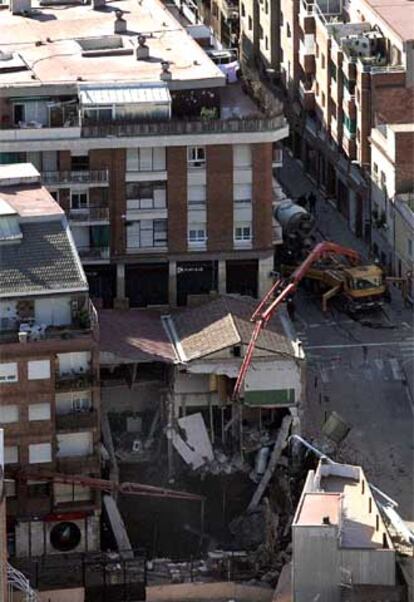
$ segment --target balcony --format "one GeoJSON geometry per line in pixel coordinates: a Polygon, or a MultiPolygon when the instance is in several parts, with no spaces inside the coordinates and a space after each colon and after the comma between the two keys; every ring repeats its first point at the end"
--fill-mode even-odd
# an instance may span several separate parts
{"type": "Polygon", "coordinates": [[[272,160],[272,167],[275,168],[279,168],[283,166],[283,149],[281,148],[275,148],[273,149],[272,160]]]}
{"type": "Polygon", "coordinates": [[[299,86],[299,93],[302,104],[305,111],[313,111],[315,108],[315,93],[313,88],[309,89],[306,88],[304,83],[300,81],[299,86]]]}
{"type": "Polygon", "coordinates": [[[299,24],[301,29],[304,34],[315,34],[314,4],[314,0],[302,0],[299,12],[299,24]]]}
{"type": "Polygon", "coordinates": [[[101,223],[108,224],[109,222],[109,208],[104,206],[92,206],[87,208],[81,209],[70,209],[69,214],[69,220],[78,224],[84,223],[88,225],[92,223],[97,224],[101,223]]]}
{"type": "Polygon", "coordinates": [[[108,185],[109,181],[108,169],[103,169],[99,170],[89,170],[67,171],[42,171],[42,181],[45,186],[67,187],[76,184],[86,184],[95,186],[102,185],[108,185]]]}
{"type": "Polygon", "coordinates": [[[89,455],[87,456],[80,456],[62,457],[56,459],[56,467],[58,472],[71,473],[71,474],[82,473],[99,472],[99,458],[95,455],[89,455]]]}
{"type": "Polygon", "coordinates": [[[304,42],[301,41],[299,51],[300,63],[305,73],[311,75],[315,74],[316,69],[315,54],[315,40],[313,35],[306,34],[304,42]]]}
{"type": "Polygon", "coordinates": [[[64,391],[70,391],[83,390],[91,387],[96,384],[96,376],[92,372],[88,371],[79,371],[81,370],[67,374],[68,373],[60,374],[58,371],[55,376],[55,389],[57,392],[64,391]]]}
{"type": "Polygon", "coordinates": [[[97,427],[97,412],[94,408],[89,410],[74,412],[62,415],[56,415],[56,429],[59,431],[71,431],[85,429],[91,429],[97,427]]]}
{"type": "Polygon", "coordinates": [[[52,340],[68,340],[83,336],[92,336],[96,338],[98,335],[98,325],[96,309],[90,301],[89,301],[86,307],[80,310],[73,316],[71,324],[60,326],[55,326],[35,323],[34,317],[30,317],[20,321],[14,318],[4,318],[0,320],[0,344],[7,343],[27,343],[42,342],[52,340]]]}
{"type": "Polygon", "coordinates": [[[101,137],[130,137],[176,135],[192,136],[203,134],[230,134],[264,132],[271,132],[286,127],[287,123],[283,114],[272,117],[259,117],[249,116],[237,118],[221,119],[204,119],[198,118],[163,121],[140,123],[112,123],[82,126],[82,137],[92,138],[101,137]]]}
{"type": "Polygon", "coordinates": [[[88,247],[80,246],[76,248],[82,261],[86,262],[87,261],[93,262],[108,261],[110,257],[110,250],[109,246],[95,247],[88,247]]]}
{"type": "Polygon", "coordinates": [[[239,10],[238,3],[230,0],[222,0],[221,4],[221,8],[223,15],[226,20],[238,20],[239,16],[239,10]]]}

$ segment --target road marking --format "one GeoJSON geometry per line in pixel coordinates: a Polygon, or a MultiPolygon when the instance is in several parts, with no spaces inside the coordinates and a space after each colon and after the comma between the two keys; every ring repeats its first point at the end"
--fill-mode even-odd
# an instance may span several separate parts
{"type": "Polygon", "coordinates": [[[388,342],[390,341],[385,341],[383,342],[368,343],[360,342],[362,343],[344,344],[318,345],[312,345],[307,348],[309,349],[342,349],[351,348],[374,347],[398,346],[402,344],[397,341],[388,342]]]}

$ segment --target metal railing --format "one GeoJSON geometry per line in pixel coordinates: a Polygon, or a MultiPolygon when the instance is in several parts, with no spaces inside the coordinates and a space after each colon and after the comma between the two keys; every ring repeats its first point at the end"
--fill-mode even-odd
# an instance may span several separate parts
{"type": "Polygon", "coordinates": [[[274,131],[286,126],[286,118],[282,115],[268,117],[253,117],[222,119],[212,119],[176,120],[140,123],[112,123],[96,125],[86,125],[82,127],[82,137],[98,137],[115,136],[119,137],[142,136],[179,135],[214,134],[221,134],[274,131]]]}
{"type": "Polygon", "coordinates": [[[41,175],[43,183],[46,185],[73,184],[95,184],[108,183],[109,180],[108,169],[88,169],[90,170],[50,171],[43,171],[41,175]]]}
{"type": "Polygon", "coordinates": [[[87,247],[81,246],[76,248],[81,259],[109,259],[110,254],[110,250],[109,246],[93,247],[87,247]]]}
{"type": "Polygon", "coordinates": [[[74,222],[95,221],[109,221],[109,208],[104,206],[98,206],[96,207],[90,207],[82,209],[70,209],[69,214],[69,219],[74,222]]]}
{"type": "Polygon", "coordinates": [[[7,576],[9,592],[9,599],[12,600],[13,591],[17,591],[22,592],[22,598],[21,598],[23,602],[38,602],[39,598],[36,592],[33,590],[27,577],[21,572],[8,563],[7,564],[7,576]]]}

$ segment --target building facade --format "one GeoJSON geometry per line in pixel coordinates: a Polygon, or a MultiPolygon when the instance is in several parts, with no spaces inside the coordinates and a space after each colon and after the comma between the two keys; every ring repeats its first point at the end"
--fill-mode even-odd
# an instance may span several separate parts
{"type": "Polygon", "coordinates": [[[9,552],[12,556],[25,557],[72,551],[91,551],[99,549],[99,526],[100,496],[88,489],[52,481],[55,473],[84,474],[100,477],[99,378],[97,339],[97,326],[94,309],[89,299],[88,286],[64,213],[40,182],[40,174],[29,164],[0,166],[0,266],[1,274],[0,297],[0,423],[5,432],[4,463],[8,480],[6,484],[9,552]]]}
{"type": "Polygon", "coordinates": [[[323,602],[340,602],[344,600],[371,600],[384,601],[401,600],[402,591],[398,585],[396,575],[396,553],[376,501],[361,467],[325,462],[322,458],[315,472],[310,470],[292,523],[293,543],[292,570],[292,585],[293,601],[299,602],[317,599],[323,602]]]}
{"type": "MultiPolygon", "coordinates": [[[[369,240],[372,220],[370,205],[371,129],[384,124],[412,123],[414,102],[413,83],[414,74],[413,59],[413,5],[402,0],[394,3],[392,7],[372,0],[279,0],[279,26],[266,29],[267,23],[259,11],[251,10],[241,22],[241,39],[251,37],[249,32],[263,29],[263,35],[273,36],[280,47],[278,59],[272,66],[277,73],[289,100],[285,106],[291,128],[293,155],[302,160],[307,171],[327,196],[335,199],[339,210],[345,216],[352,232],[369,240]]],[[[253,59],[261,73],[265,75],[267,59],[259,45],[252,44],[246,60],[253,59]]]]}
{"type": "Polygon", "coordinates": [[[42,174],[44,184],[66,212],[89,281],[91,293],[105,308],[113,305],[137,307],[165,304],[185,304],[188,295],[217,291],[262,294],[267,287],[273,267],[273,236],[271,216],[273,145],[289,133],[280,108],[271,114],[262,113],[242,90],[239,83],[227,84],[225,76],[178,22],[155,0],[151,12],[128,0],[123,0],[117,15],[72,4],[64,13],[49,6],[38,8],[49,20],[31,20],[39,40],[52,40],[39,45],[26,28],[27,17],[4,9],[0,15],[0,23],[7,36],[8,60],[16,63],[12,72],[5,61],[0,62],[0,140],[2,161],[30,160],[42,174]],[[90,35],[90,18],[100,42],[90,35]],[[148,31],[137,40],[133,31],[148,31]],[[53,22],[53,36],[49,30],[50,18],[53,22]],[[72,37],[75,27],[79,37],[72,37]]]}
{"type": "Polygon", "coordinates": [[[390,124],[378,126],[371,131],[371,192],[372,230],[372,247],[374,252],[388,271],[398,277],[407,278],[408,288],[408,293],[412,298],[413,292],[413,273],[414,216],[413,211],[414,175],[413,171],[414,153],[414,124],[390,124]]]}

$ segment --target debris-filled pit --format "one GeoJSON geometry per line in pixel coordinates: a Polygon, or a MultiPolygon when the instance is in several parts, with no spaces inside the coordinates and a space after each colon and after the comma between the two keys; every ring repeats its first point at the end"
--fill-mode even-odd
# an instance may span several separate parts
{"type": "Polygon", "coordinates": [[[152,462],[120,464],[120,480],[147,483],[194,493],[205,497],[204,505],[198,501],[120,496],[118,502],[133,547],[145,547],[152,570],[148,576],[157,582],[219,579],[254,580],[274,586],[283,567],[290,559],[291,540],[290,527],[304,475],[293,474],[294,467],[288,457],[286,442],[291,420],[290,415],[280,412],[274,430],[263,430],[257,435],[253,425],[245,424],[245,438],[251,442],[250,449],[241,456],[238,450],[215,446],[213,460],[194,471],[178,454],[174,453],[174,482],[169,481],[166,449],[152,462]],[[270,478],[266,482],[266,472],[270,478]]]}

